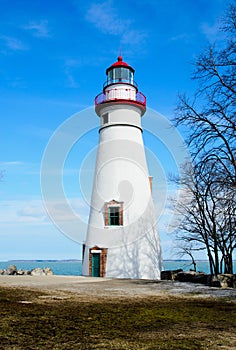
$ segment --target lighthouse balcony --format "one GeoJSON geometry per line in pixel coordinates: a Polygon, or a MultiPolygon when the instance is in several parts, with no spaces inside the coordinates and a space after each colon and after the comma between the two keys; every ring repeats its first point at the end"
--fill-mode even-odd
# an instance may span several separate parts
{"type": "Polygon", "coordinates": [[[105,103],[114,102],[119,102],[137,104],[145,108],[146,106],[146,99],[145,95],[140,92],[136,92],[135,88],[131,88],[117,87],[118,88],[107,89],[103,92],[96,96],[95,101],[95,106],[98,106],[105,103]]]}

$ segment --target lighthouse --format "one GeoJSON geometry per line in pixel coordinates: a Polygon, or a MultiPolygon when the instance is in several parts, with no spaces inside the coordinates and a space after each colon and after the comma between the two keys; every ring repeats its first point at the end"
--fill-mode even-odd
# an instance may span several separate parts
{"type": "Polygon", "coordinates": [[[134,69],[119,56],[117,61],[106,69],[106,81],[103,86],[103,90],[95,99],[95,110],[100,120],[99,139],[90,208],[90,212],[86,240],[83,246],[83,276],[144,279],[159,279],[162,266],[161,250],[152,196],[152,178],[149,174],[146,159],[143,141],[141,120],[146,110],[146,97],[138,90],[138,86],[134,80],[134,69]]]}

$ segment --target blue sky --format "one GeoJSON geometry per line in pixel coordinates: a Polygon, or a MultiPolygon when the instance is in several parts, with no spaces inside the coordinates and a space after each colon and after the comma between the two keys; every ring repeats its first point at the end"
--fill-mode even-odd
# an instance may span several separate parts
{"type": "MultiPolygon", "coordinates": [[[[1,206],[0,213],[0,260],[17,259],[46,259],[81,258],[81,250],[79,244],[61,232],[49,219],[42,202],[40,179],[41,161],[50,138],[60,125],[73,115],[79,112],[78,133],[80,138],[71,149],[65,162],[63,182],[67,200],[85,223],[88,213],[88,205],[92,180],[93,164],[98,139],[97,130],[99,120],[89,108],[93,106],[94,97],[102,90],[106,68],[115,62],[120,52],[125,60],[136,69],[135,78],[141,91],[146,95],[148,107],[162,114],[168,120],[172,119],[178,92],[192,93],[196,83],[190,80],[194,59],[208,43],[217,39],[218,20],[230,1],[224,0],[158,0],[96,1],[64,0],[58,1],[0,0],[0,18],[1,22],[0,37],[0,76],[1,150],[0,167],[5,173],[0,186],[1,206]]],[[[156,135],[157,129],[144,132],[146,148],[158,156],[151,164],[152,171],[166,174],[175,168],[163,145],[156,135]]],[[[163,245],[164,259],[173,258],[172,237],[166,234],[165,225],[162,221],[160,225],[160,234],[163,245]]],[[[153,174],[155,179],[156,192],[159,185],[158,177],[153,174]]]]}

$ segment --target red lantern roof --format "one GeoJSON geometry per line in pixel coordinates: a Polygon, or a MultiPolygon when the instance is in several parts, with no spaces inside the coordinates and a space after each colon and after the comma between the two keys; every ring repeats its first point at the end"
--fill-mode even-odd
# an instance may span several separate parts
{"type": "Polygon", "coordinates": [[[134,73],[134,69],[125,62],[123,60],[122,56],[118,56],[118,60],[108,68],[107,67],[106,74],[109,73],[107,72],[114,68],[119,67],[125,67],[129,69],[134,73]]]}

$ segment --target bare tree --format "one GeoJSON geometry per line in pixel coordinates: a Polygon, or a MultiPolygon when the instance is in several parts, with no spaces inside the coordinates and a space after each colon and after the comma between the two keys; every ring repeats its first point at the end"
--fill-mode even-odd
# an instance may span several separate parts
{"type": "Polygon", "coordinates": [[[190,99],[184,94],[179,96],[179,102],[176,109],[175,124],[187,127],[188,135],[187,142],[191,151],[194,163],[193,170],[185,166],[183,179],[175,179],[176,182],[192,195],[192,200],[179,205],[179,212],[184,218],[178,230],[178,236],[180,232],[184,241],[195,242],[200,248],[205,247],[209,260],[211,272],[217,274],[223,270],[228,273],[233,273],[233,252],[235,248],[236,232],[235,210],[236,204],[236,196],[235,192],[236,186],[236,125],[236,1],[233,1],[229,6],[221,21],[221,32],[224,36],[224,44],[221,40],[208,46],[197,59],[195,63],[195,71],[193,77],[199,84],[195,95],[190,99]]]}
{"type": "MultiPolygon", "coordinates": [[[[235,206],[232,208],[232,201],[224,196],[220,198],[218,188],[213,181],[212,170],[208,164],[208,173],[202,173],[201,167],[184,164],[181,178],[171,178],[180,186],[181,194],[181,200],[177,202],[175,209],[181,219],[179,224],[175,230],[175,235],[178,249],[181,254],[184,252],[191,257],[192,262],[194,262],[194,252],[201,250],[205,250],[208,257],[210,270],[211,274],[217,274],[223,272],[228,273],[233,273],[233,252],[236,246],[235,219],[235,206]]],[[[212,167],[215,167],[213,162],[212,167]]]]}
{"type": "Polygon", "coordinates": [[[224,40],[227,44],[223,47],[221,42],[217,44],[211,45],[199,56],[195,63],[195,70],[193,78],[199,82],[199,86],[193,99],[189,99],[184,95],[179,96],[179,103],[176,110],[176,125],[184,124],[188,127],[190,131],[188,143],[191,148],[194,159],[201,158],[202,163],[210,161],[216,163],[218,171],[218,181],[231,188],[236,186],[236,160],[235,155],[236,145],[235,141],[236,123],[236,113],[235,111],[236,101],[236,2],[235,1],[229,7],[222,21],[221,31],[225,36],[224,40]]]}
{"type": "Polygon", "coordinates": [[[180,236],[180,238],[176,246],[177,254],[178,257],[181,258],[186,257],[186,255],[190,257],[191,261],[191,264],[189,265],[193,265],[193,269],[196,273],[197,269],[197,264],[196,260],[194,256],[194,252],[199,250],[199,248],[196,248],[193,243],[194,242],[188,242],[184,241],[180,236]]]}

